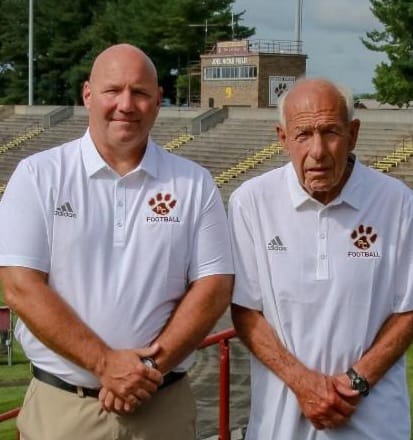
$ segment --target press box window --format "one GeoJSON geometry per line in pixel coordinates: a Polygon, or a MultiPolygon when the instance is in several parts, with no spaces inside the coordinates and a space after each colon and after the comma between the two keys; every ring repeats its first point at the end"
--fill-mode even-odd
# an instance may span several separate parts
{"type": "Polygon", "coordinates": [[[232,80],[253,79],[257,77],[257,66],[224,66],[220,67],[214,66],[209,66],[204,68],[204,80],[219,80],[226,79],[232,80]]]}

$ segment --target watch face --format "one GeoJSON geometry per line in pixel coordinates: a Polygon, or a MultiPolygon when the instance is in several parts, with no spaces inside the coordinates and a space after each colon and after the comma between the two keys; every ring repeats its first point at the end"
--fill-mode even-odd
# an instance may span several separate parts
{"type": "Polygon", "coordinates": [[[349,378],[351,382],[351,388],[358,391],[361,395],[366,396],[369,394],[370,387],[368,382],[367,379],[362,376],[361,376],[352,368],[350,368],[346,373],[349,378]]]}
{"type": "Polygon", "coordinates": [[[368,389],[369,389],[368,385],[364,379],[360,377],[355,377],[353,383],[353,388],[357,390],[362,394],[364,395],[364,394],[368,393],[368,389]]]}
{"type": "Polygon", "coordinates": [[[151,358],[147,357],[145,358],[141,358],[142,363],[146,366],[150,368],[156,368],[156,365],[155,361],[151,358]]]}

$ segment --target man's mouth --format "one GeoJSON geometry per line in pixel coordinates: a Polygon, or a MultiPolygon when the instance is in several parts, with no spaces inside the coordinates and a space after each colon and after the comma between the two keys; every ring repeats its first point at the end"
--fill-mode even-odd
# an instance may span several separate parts
{"type": "Polygon", "coordinates": [[[308,172],[317,174],[321,173],[324,173],[328,171],[328,168],[326,167],[317,167],[313,168],[309,168],[305,171],[308,172]]]}

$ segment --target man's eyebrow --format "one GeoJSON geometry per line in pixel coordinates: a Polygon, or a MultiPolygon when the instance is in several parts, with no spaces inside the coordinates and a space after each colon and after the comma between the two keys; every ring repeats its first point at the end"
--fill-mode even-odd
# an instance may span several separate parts
{"type": "Polygon", "coordinates": [[[306,125],[298,125],[292,128],[296,131],[306,131],[314,129],[314,126],[313,126],[309,124],[304,124],[306,125]]]}
{"type": "Polygon", "coordinates": [[[102,82],[102,88],[118,88],[119,86],[118,84],[111,82],[102,82]]]}
{"type": "Polygon", "coordinates": [[[328,123],[330,122],[325,122],[327,123],[320,123],[315,125],[309,124],[298,125],[294,127],[293,126],[294,130],[299,131],[304,131],[316,129],[315,130],[322,128],[320,129],[338,128],[341,126],[340,125],[334,122],[328,123]]]}
{"type": "Polygon", "coordinates": [[[129,87],[133,90],[139,91],[142,90],[147,90],[149,87],[142,84],[135,84],[137,85],[132,85],[129,87]]]}

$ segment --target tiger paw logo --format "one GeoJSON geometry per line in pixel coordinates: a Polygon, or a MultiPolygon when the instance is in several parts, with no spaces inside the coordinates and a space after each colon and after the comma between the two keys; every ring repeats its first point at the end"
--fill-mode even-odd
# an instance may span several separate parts
{"type": "Polygon", "coordinates": [[[274,91],[277,96],[278,97],[279,97],[285,92],[287,88],[287,84],[285,83],[280,83],[275,87],[274,91]]]}
{"type": "Polygon", "coordinates": [[[153,212],[159,215],[164,216],[168,215],[170,211],[174,208],[176,204],[176,200],[175,200],[170,193],[163,194],[159,192],[156,196],[151,198],[148,202],[153,212]]]}
{"type": "Polygon", "coordinates": [[[353,243],[356,247],[360,249],[365,250],[369,249],[376,240],[377,239],[377,235],[374,231],[372,226],[365,226],[362,224],[356,229],[352,231],[351,238],[354,240],[353,243]]]}

